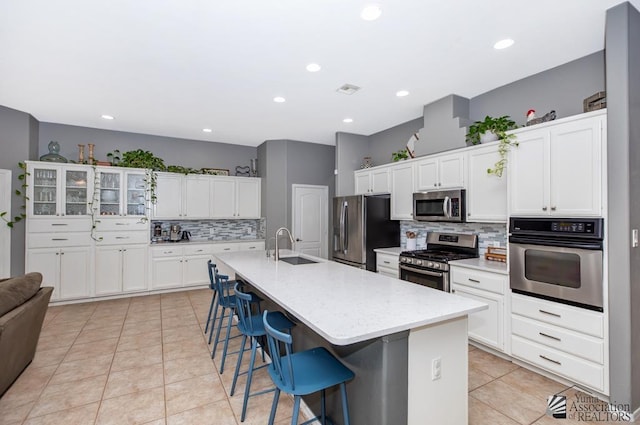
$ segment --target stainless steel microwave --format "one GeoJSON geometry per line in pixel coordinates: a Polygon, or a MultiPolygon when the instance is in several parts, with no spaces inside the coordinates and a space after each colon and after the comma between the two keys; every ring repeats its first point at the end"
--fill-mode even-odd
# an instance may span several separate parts
{"type": "Polygon", "coordinates": [[[465,222],[466,214],[466,191],[462,189],[446,190],[422,192],[413,193],[413,219],[417,221],[434,221],[457,222],[465,222]]]}

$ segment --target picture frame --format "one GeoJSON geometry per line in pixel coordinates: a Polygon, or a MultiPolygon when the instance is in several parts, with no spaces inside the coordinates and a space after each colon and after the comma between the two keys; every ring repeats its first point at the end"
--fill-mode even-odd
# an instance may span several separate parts
{"type": "Polygon", "coordinates": [[[202,168],[202,170],[203,174],[212,175],[225,176],[229,176],[229,170],[227,169],[207,168],[202,168]]]}

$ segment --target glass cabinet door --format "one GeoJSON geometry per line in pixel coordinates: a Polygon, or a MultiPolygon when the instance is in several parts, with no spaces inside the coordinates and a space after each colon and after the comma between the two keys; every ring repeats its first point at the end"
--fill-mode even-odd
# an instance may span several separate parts
{"type": "Polygon", "coordinates": [[[127,215],[141,216],[145,215],[146,201],[145,195],[146,183],[145,178],[146,178],[145,174],[135,173],[127,173],[126,176],[127,185],[126,210],[127,215]]]}
{"type": "Polygon", "coordinates": [[[88,215],[88,192],[87,185],[88,175],[87,171],[79,170],[65,170],[65,183],[64,187],[65,195],[63,199],[64,205],[64,211],[65,215],[77,216],[78,215],[88,215]]]}
{"type": "Polygon", "coordinates": [[[121,183],[121,174],[117,172],[106,172],[102,171],[100,174],[100,187],[99,192],[100,208],[99,213],[101,216],[120,215],[121,183]]]}
{"type": "Polygon", "coordinates": [[[57,203],[58,186],[59,174],[59,170],[55,168],[42,168],[38,167],[33,169],[33,215],[44,216],[54,216],[58,214],[57,203]]]}

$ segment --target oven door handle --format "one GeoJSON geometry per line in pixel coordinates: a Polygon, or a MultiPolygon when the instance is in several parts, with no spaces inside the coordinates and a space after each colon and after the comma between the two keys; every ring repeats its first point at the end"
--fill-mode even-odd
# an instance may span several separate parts
{"type": "Polygon", "coordinates": [[[418,269],[419,268],[408,267],[404,265],[400,265],[400,269],[414,272],[430,276],[437,277],[442,277],[443,273],[427,271],[428,270],[418,269]]]}
{"type": "Polygon", "coordinates": [[[552,247],[560,247],[580,249],[591,250],[602,250],[603,246],[602,241],[595,241],[591,242],[587,241],[577,241],[573,240],[571,241],[553,240],[540,238],[521,236],[511,236],[508,241],[513,244],[522,244],[552,247]]]}

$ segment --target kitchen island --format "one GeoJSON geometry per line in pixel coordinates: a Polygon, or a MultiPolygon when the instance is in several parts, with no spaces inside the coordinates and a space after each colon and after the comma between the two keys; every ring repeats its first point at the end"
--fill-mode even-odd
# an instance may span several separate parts
{"type": "MultiPolygon", "coordinates": [[[[294,331],[295,349],[303,349],[316,345],[324,345],[356,373],[356,378],[347,384],[352,423],[390,425],[436,423],[467,424],[467,315],[486,308],[485,304],[378,274],[306,255],[318,263],[293,265],[266,257],[265,252],[235,252],[216,255],[219,260],[235,271],[237,275],[266,297],[268,309],[278,309],[289,314],[298,324],[294,331]]],[[[328,396],[332,416],[339,419],[339,402],[328,396]]],[[[304,400],[315,410],[316,400],[310,396],[304,400]]],[[[298,254],[291,251],[281,250],[282,258],[298,254]]]]}

